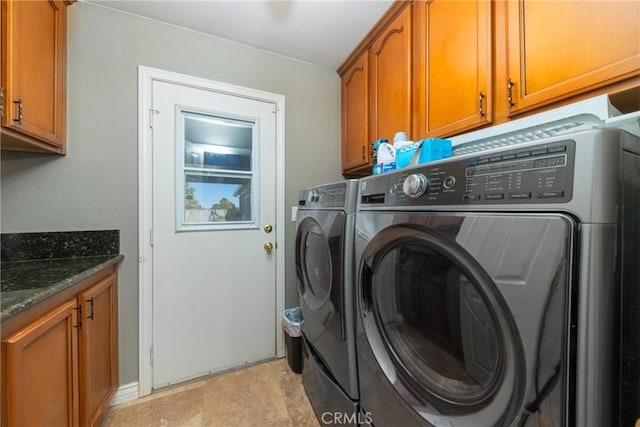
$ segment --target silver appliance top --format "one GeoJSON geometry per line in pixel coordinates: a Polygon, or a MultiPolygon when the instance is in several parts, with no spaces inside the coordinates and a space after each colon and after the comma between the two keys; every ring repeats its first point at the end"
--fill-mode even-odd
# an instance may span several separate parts
{"type": "Polygon", "coordinates": [[[303,210],[320,210],[325,209],[338,210],[344,210],[348,213],[356,212],[357,200],[358,180],[354,179],[350,179],[341,182],[329,183],[299,191],[298,198],[298,209],[303,210]]]}

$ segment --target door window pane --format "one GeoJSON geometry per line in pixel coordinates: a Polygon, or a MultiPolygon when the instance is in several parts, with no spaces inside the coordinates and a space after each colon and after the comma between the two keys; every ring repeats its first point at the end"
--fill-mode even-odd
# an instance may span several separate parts
{"type": "Polygon", "coordinates": [[[178,230],[211,229],[228,227],[251,226],[255,223],[254,207],[257,196],[253,191],[252,185],[255,168],[253,163],[255,146],[254,137],[255,122],[233,118],[216,116],[192,112],[182,112],[182,144],[178,149],[182,154],[179,158],[185,160],[181,163],[182,173],[177,176],[182,182],[177,183],[179,205],[177,209],[179,217],[178,230]]]}
{"type": "Polygon", "coordinates": [[[188,224],[234,222],[246,222],[251,220],[251,178],[220,176],[205,174],[185,173],[185,186],[184,209],[185,215],[184,222],[188,224]]]}

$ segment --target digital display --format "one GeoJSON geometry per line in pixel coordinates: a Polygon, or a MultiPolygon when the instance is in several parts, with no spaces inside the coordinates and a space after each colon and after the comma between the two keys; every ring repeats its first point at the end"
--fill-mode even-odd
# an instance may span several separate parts
{"type": "Polygon", "coordinates": [[[556,167],[565,165],[565,158],[564,154],[559,156],[536,159],[533,163],[533,168],[537,168],[556,167]]]}

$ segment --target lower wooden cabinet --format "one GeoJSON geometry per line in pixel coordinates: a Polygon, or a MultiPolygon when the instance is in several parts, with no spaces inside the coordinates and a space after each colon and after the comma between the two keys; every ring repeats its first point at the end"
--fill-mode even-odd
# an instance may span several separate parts
{"type": "Polygon", "coordinates": [[[78,376],[77,321],[77,301],[71,300],[9,337],[2,342],[3,360],[2,399],[2,414],[3,426],[78,426],[78,403],[77,382],[78,376]]]}
{"type": "Polygon", "coordinates": [[[63,303],[2,340],[2,426],[92,426],[97,424],[117,387],[117,313],[116,306],[117,282],[115,268],[112,273],[90,284],[73,299],[63,303]]]}
{"type": "Polygon", "coordinates": [[[95,425],[104,411],[108,407],[111,397],[117,386],[117,361],[118,357],[117,344],[117,333],[116,280],[115,275],[111,275],[80,294],[78,298],[78,302],[82,308],[83,322],[80,330],[79,345],[80,415],[80,425],[85,426],[91,426],[95,425]]]}

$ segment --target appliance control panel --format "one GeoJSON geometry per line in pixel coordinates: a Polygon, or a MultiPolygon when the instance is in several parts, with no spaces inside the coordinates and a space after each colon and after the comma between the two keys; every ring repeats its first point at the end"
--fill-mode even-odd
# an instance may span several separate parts
{"type": "Polygon", "coordinates": [[[298,205],[301,207],[342,207],[345,205],[347,189],[347,183],[336,183],[317,187],[310,189],[299,191],[298,205]]]}
{"type": "Polygon", "coordinates": [[[479,153],[475,156],[465,155],[462,159],[452,158],[444,161],[403,170],[390,174],[386,202],[386,206],[435,204],[439,205],[484,204],[564,203],[571,200],[572,196],[575,160],[575,142],[571,139],[521,148],[510,148],[489,153],[479,153]]]}

